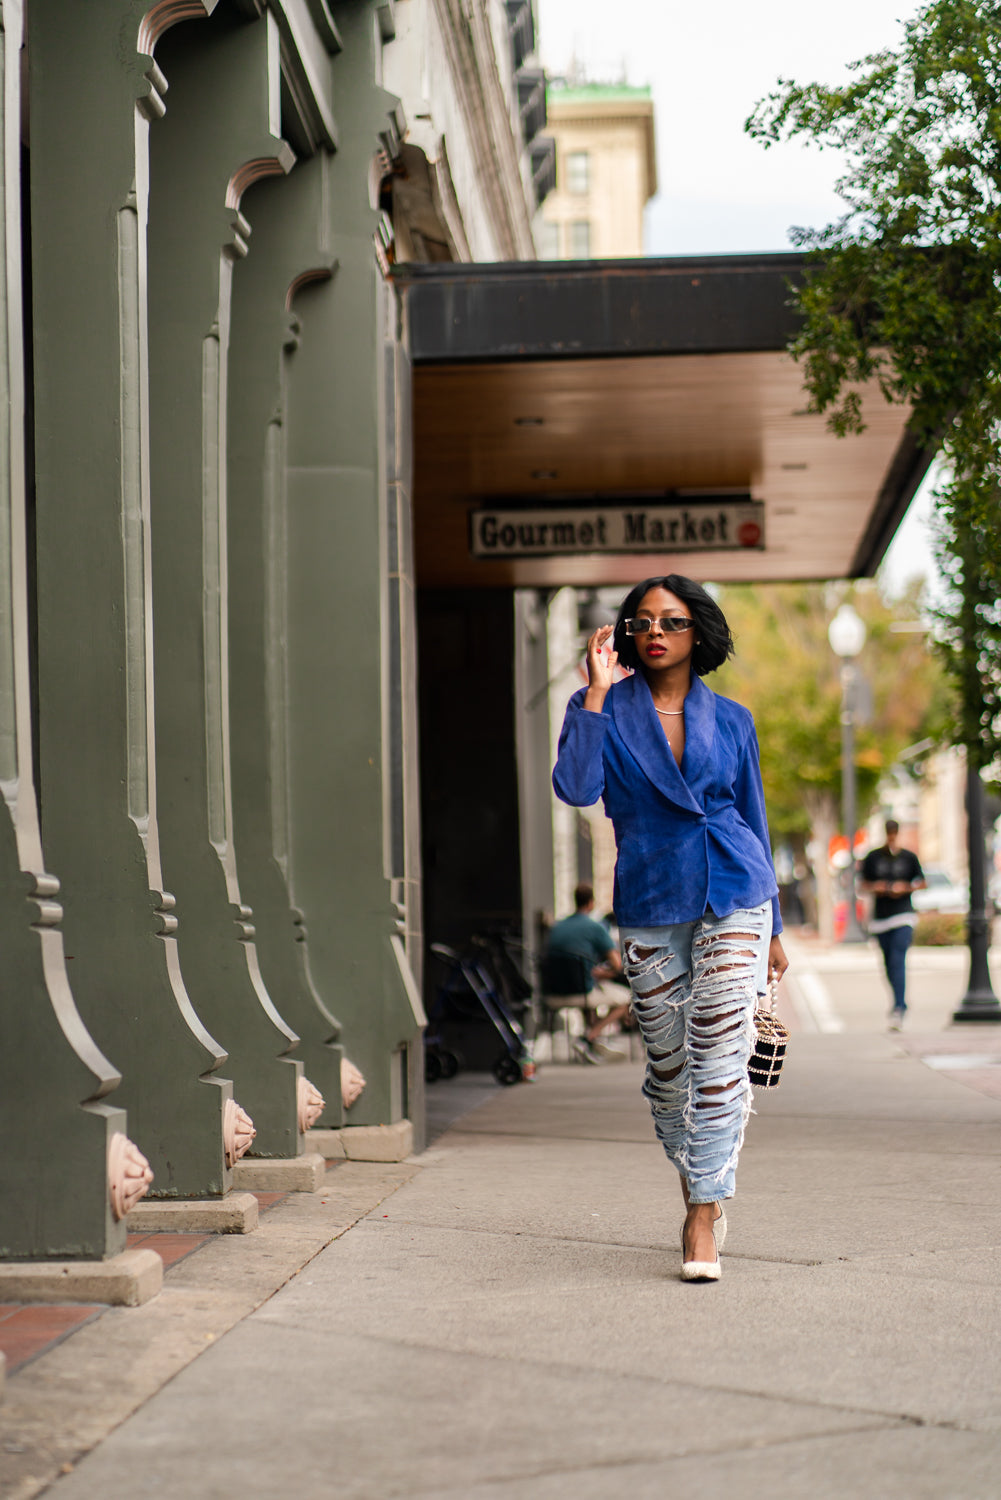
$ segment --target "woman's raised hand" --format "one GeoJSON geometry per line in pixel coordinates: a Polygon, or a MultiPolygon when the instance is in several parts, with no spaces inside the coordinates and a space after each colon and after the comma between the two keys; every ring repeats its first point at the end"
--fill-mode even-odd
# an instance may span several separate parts
{"type": "Polygon", "coordinates": [[[604,654],[604,648],[612,636],[614,627],[609,624],[598,628],[588,640],[586,654],[589,686],[585,699],[585,708],[600,712],[606,693],[612,685],[614,677],[614,670],[618,660],[617,652],[610,650],[604,654]]]}

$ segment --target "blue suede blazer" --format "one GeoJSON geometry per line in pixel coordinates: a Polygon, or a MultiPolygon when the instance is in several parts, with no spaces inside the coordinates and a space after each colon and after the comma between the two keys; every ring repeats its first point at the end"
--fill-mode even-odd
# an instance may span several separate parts
{"type": "Polygon", "coordinates": [[[749,710],[713,692],[696,676],[684,703],[686,742],[680,768],[668,745],[643,674],[636,673],[611,686],[600,714],[583,709],[584,688],[571,697],[562,729],[552,783],[559,798],[574,806],[589,806],[601,798],[614,827],[617,845],[614,906],[619,926],[660,926],[696,920],[709,908],[719,917],[772,900],[774,934],[781,928],[754,724],[749,710]]]}

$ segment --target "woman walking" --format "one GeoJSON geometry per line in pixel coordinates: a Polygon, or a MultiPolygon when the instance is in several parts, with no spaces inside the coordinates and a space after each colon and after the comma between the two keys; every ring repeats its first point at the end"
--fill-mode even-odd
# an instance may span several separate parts
{"type": "Polygon", "coordinates": [[[625,597],[616,625],[597,629],[586,646],[589,685],[575,694],[567,707],[552,784],[562,800],[580,807],[602,800],[614,826],[617,846],[614,905],[625,968],[648,1058],[643,1091],[650,1103],[658,1137],[679,1174],[687,1211],[682,1231],[682,1280],[718,1281],[726,1220],[722,1204],[734,1194],[735,1172],[751,1100],[747,1063],[752,1049],[754,1001],[788,966],[778,935],[781,928],[753,721],[747,709],[712,692],[701,679],[733,654],[733,640],[722,610],[700,585],[678,574],[644,580],[625,597]],[[632,675],[614,684],[615,664],[632,669],[632,675]]]}

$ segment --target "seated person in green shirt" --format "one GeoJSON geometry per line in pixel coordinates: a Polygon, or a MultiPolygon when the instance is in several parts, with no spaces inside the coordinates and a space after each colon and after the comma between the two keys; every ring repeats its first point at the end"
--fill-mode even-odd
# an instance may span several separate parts
{"type": "MultiPolygon", "coordinates": [[[[594,892],[590,884],[581,883],[574,890],[576,913],[555,923],[549,933],[542,961],[542,979],[547,1001],[554,1009],[561,1008],[557,1001],[569,995],[591,998],[597,983],[621,974],[621,958],[606,927],[590,915],[594,907],[594,892]]],[[[617,1023],[628,1011],[630,1002],[615,1003],[604,1017],[599,1019],[591,1006],[581,1004],[587,1023],[584,1035],[575,1039],[574,1048],[580,1058],[591,1063],[625,1058],[624,1054],[602,1046],[596,1039],[601,1033],[617,1023]]]]}

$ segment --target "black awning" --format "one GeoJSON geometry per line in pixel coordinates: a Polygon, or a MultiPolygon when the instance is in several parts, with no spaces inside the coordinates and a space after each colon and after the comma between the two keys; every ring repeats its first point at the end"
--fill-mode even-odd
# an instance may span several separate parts
{"type": "Polygon", "coordinates": [[[805,258],[797,253],[767,255],[608,261],[430,265],[408,264],[394,268],[393,279],[403,294],[410,353],[414,363],[489,361],[512,359],[776,350],[785,348],[798,325],[790,305],[790,286],[802,273],[805,258]]]}
{"type": "MultiPolygon", "coordinates": [[[[791,294],[807,263],[802,254],[775,254],[608,261],[400,265],[391,274],[402,304],[405,340],[414,369],[414,502],[419,579],[437,585],[550,586],[618,581],[633,566],[624,557],[527,558],[489,564],[469,555],[469,521],[477,505],[547,508],[577,499],[613,505],[638,494],[654,505],[660,497],[742,492],[763,503],[768,520],[763,549],[703,559],[718,580],[872,576],[933,456],[915,443],[905,407],[887,405],[874,381],[862,392],[865,433],[838,439],[809,407],[801,372],[786,352],[798,325],[791,294]]],[[[670,571],[673,557],[665,551],[660,571],[670,571]]]]}

